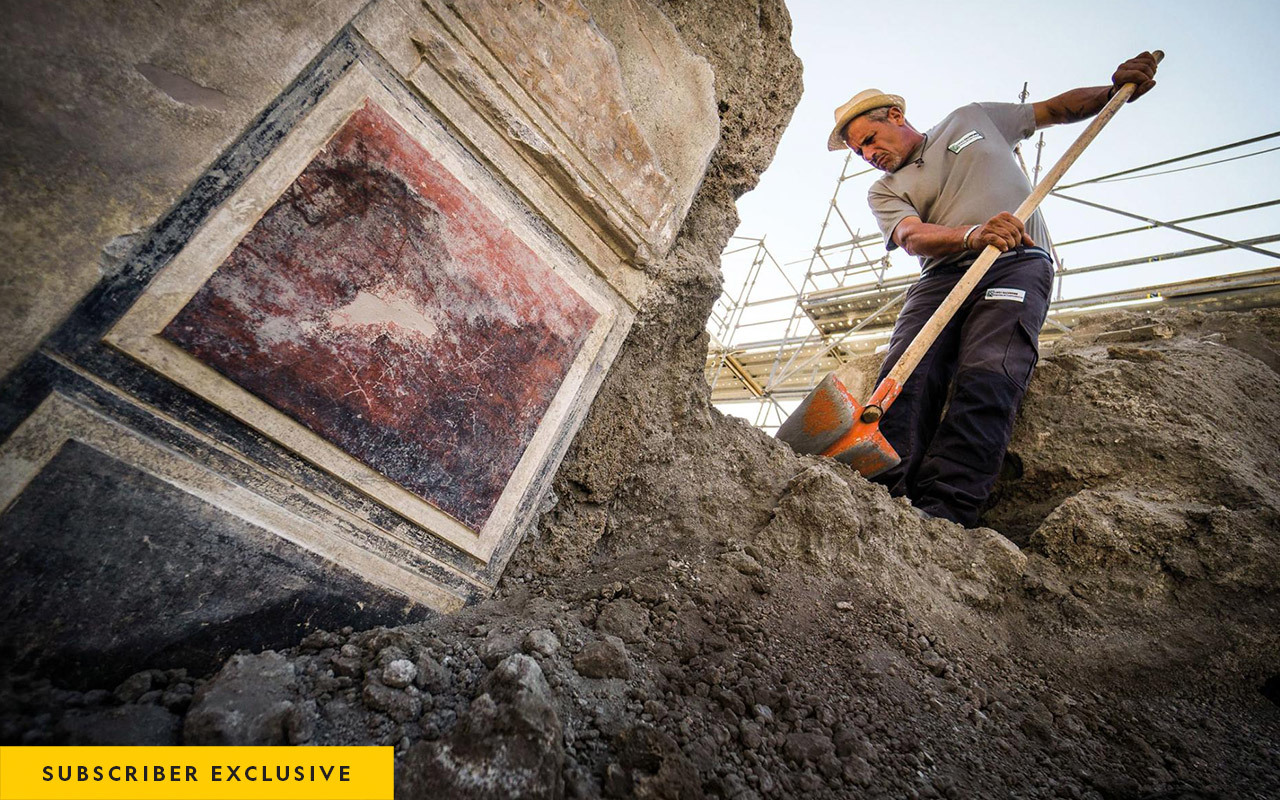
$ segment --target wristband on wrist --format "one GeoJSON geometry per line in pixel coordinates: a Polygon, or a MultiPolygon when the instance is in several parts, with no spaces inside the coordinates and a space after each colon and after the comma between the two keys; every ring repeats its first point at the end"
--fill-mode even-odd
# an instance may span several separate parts
{"type": "Polygon", "coordinates": [[[970,237],[974,231],[981,227],[981,225],[973,225],[964,234],[962,245],[964,250],[967,251],[971,249],[969,242],[970,237]]]}

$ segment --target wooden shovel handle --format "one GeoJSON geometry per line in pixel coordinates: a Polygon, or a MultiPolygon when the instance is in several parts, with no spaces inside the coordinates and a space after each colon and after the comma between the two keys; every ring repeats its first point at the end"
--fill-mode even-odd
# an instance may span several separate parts
{"type": "MultiPolygon", "coordinates": [[[[908,347],[885,379],[904,384],[942,330],[1001,253],[994,245],[988,245],[960,279],[908,347]]],[[[1136,84],[1128,83],[1122,86],[1036,186],[1014,213],[1024,224],[1072,165],[1103,128],[1136,91],[1136,84]]],[[[1152,52],[1158,64],[1162,60],[1164,53],[1159,50],[1152,52]]],[[[877,409],[876,414],[885,409],[877,409]]]]}

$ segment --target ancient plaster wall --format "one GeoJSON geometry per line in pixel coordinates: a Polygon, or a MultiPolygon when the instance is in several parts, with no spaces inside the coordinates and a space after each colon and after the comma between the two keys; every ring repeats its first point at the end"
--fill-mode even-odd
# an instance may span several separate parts
{"type": "Polygon", "coordinates": [[[12,3],[5,38],[3,225],[9,258],[3,267],[0,409],[0,533],[15,554],[0,571],[0,606],[32,622],[3,654],[21,669],[88,668],[75,630],[41,624],[74,591],[81,624],[102,629],[92,650],[113,653],[107,672],[144,660],[191,663],[238,646],[275,646],[298,640],[317,620],[398,623],[457,608],[491,591],[522,535],[535,521],[557,468],[668,258],[720,136],[712,67],[659,7],[647,2],[379,0],[328,4],[283,0],[271,3],[12,3]],[[61,486],[93,502],[57,503],[61,486]],[[262,635],[239,642],[250,618],[262,635]],[[159,592],[166,598],[159,614],[146,600],[159,592]]]}
{"type": "Polygon", "coordinates": [[[363,6],[361,0],[339,0],[315,15],[304,2],[228,3],[205,0],[179,3],[7,1],[0,62],[7,76],[0,93],[4,109],[2,189],[6,251],[0,294],[0,318],[5,319],[0,371],[10,372],[131,247],[132,240],[150,228],[363,6]]]}

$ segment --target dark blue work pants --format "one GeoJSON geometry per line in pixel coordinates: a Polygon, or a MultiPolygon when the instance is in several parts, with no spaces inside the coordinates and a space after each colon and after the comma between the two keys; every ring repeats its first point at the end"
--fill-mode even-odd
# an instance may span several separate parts
{"type": "MultiPolygon", "coordinates": [[[[1053,276],[1049,255],[1037,248],[1017,248],[998,259],[947,325],[906,382],[899,397],[881,419],[880,431],[903,459],[899,465],[876,478],[895,495],[906,495],[914,505],[927,513],[969,526],[976,525],[981,507],[991,492],[1011,436],[1014,419],[1038,357],[1038,335],[1047,313],[1053,276]]],[[[882,380],[965,271],[967,265],[938,267],[925,274],[909,291],[891,338],[890,347],[880,374],[882,380]]]]}

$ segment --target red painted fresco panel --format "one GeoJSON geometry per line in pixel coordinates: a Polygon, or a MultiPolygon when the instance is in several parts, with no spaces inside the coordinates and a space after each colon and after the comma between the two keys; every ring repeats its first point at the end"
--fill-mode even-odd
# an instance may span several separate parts
{"type": "Polygon", "coordinates": [[[597,316],[597,312],[385,112],[369,100],[344,125],[163,332],[164,337],[358,459],[476,530],[484,524],[597,316]]]}

